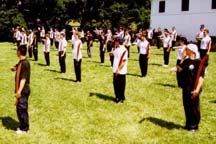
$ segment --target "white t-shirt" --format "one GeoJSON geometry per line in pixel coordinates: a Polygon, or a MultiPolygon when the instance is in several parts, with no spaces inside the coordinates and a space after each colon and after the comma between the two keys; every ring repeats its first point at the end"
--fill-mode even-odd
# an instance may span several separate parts
{"type": "Polygon", "coordinates": [[[124,45],[127,46],[131,46],[131,38],[130,34],[126,34],[128,35],[125,35],[124,40],[124,45]]]}
{"type": "Polygon", "coordinates": [[[71,41],[72,45],[74,45],[75,39],[76,41],[74,34],[72,34],[71,41]]]}
{"type": "Polygon", "coordinates": [[[17,41],[20,41],[21,39],[21,32],[19,30],[17,31],[15,36],[17,41]]]}
{"type": "Polygon", "coordinates": [[[55,31],[54,33],[54,37],[56,42],[59,42],[60,39],[60,35],[59,31],[55,31]]]}
{"type": "Polygon", "coordinates": [[[204,37],[203,37],[201,41],[200,49],[207,50],[208,50],[208,45],[211,44],[211,38],[208,36],[204,37]]]}
{"type": "Polygon", "coordinates": [[[170,36],[167,36],[167,38],[164,34],[163,39],[163,47],[166,48],[167,48],[169,44],[170,48],[172,45],[172,41],[170,36]]]}
{"type": "Polygon", "coordinates": [[[21,36],[21,43],[20,44],[22,45],[26,45],[27,43],[27,35],[24,33],[22,33],[21,36]]]}
{"type": "Polygon", "coordinates": [[[67,42],[65,38],[61,39],[60,38],[59,43],[58,52],[62,51],[66,52],[67,42]]]}
{"type": "Polygon", "coordinates": [[[45,37],[45,31],[46,30],[42,29],[40,35],[40,37],[45,37]]]}
{"type": "Polygon", "coordinates": [[[182,46],[178,46],[177,49],[178,55],[177,56],[177,60],[181,60],[182,58],[183,51],[185,50],[186,46],[184,45],[182,46]]]}
{"type": "Polygon", "coordinates": [[[73,44],[73,52],[72,50],[73,57],[74,59],[78,59],[78,60],[82,59],[82,50],[81,52],[82,48],[82,41],[80,40],[75,40],[73,44]],[[78,50],[79,47],[79,52],[78,50]]]}
{"type": "Polygon", "coordinates": [[[50,39],[53,39],[54,37],[54,33],[51,29],[50,34],[50,39]]]}
{"type": "Polygon", "coordinates": [[[31,33],[30,33],[28,37],[28,46],[31,46],[33,43],[33,35],[35,34],[31,33]]]}
{"type": "Polygon", "coordinates": [[[203,31],[201,31],[197,34],[198,38],[202,39],[204,36],[204,35],[203,31]]]}
{"type": "Polygon", "coordinates": [[[172,41],[176,41],[177,39],[177,31],[175,30],[171,32],[173,33],[171,35],[172,41]]]}
{"type": "Polygon", "coordinates": [[[49,38],[48,39],[46,38],[44,42],[43,49],[44,52],[50,52],[50,50],[51,42],[49,38]]]}
{"type": "Polygon", "coordinates": [[[117,69],[118,69],[121,58],[123,56],[122,62],[123,61],[126,60],[125,64],[120,71],[120,74],[123,75],[127,74],[127,65],[128,57],[128,53],[127,49],[123,46],[121,45],[120,47],[116,48],[113,52],[114,56],[113,69],[113,73],[116,73],[117,69]],[[124,56],[123,55],[123,53],[125,53],[124,56]]]}
{"type": "Polygon", "coordinates": [[[148,31],[147,38],[150,39],[154,38],[153,37],[153,30],[151,29],[149,30],[148,31]]]}
{"type": "Polygon", "coordinates": [[[150,45],[148,41],[146,40],[142,41],[139,41],[138,45],[139,49],[139,53],[142,54],[148,54],[149,48],[150,50],[150,45]]]}

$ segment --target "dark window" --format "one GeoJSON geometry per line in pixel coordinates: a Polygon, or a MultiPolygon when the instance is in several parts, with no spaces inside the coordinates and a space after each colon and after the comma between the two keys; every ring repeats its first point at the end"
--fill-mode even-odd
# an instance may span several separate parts
{"type": "Polygon", "coordinates": [[[212,9],[216,9],[216,0],[212,0],[212,9]]]}
{"type": "Polygon", "coordinates": [[[189,11],[189,0],[182,0],[182,11],[189,11]]]}
{"type": "Polygon", "coordinates": [[[159,1],[159,13],[164,13],[165,11],[165,1],[159,1]]]}

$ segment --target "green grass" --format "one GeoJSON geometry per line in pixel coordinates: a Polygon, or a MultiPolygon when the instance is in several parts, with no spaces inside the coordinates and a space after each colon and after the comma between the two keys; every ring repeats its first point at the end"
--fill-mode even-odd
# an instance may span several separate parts
{"type": "Polygon", "coordinates": [[[66,74],[60,74],[59,71],[58,59],[56,50],[52,47],[51,54],[51,67],[42,66],[45,62],[42,51],[42,47],[39,48],[39,62],[31,61],[31,95],[29,100],[30,134],[20,136],[15,134],[13,130],[17,125],[18,122],[14,104],[15,100],[14,95],[14,73],[9,70],[9,67],[17,63],[16,51],[14,45],[9,43],[1,43],[0,46],[1,51],[0,56],[0,141],[1,144],[57,144],[63,143],[70,144],[144,144],[148,143],[169,144],[205,144],[216,143],[216,104],[215,89],[216,69],[215,65],[216,57],[216,53],[211,53],[210,65],[206,76],[202,94],[201,95],[201,115],[202,115],[199,132],[195,133],[190,133],[182,129],[185,120],[182,102],[181,89],[177,88],[175,73],[170,73],[169,69],[174,66],[176,61],[176,52],[171,52],[170,65],[168,69],[161,66],[163,62],[162,53],[162,49],[159,50],[153,47],[151,51],[151,57],[149,63],[148,75],[146,79],[141,79],[138,61],[137,47],[131,47],[132,54],[129,60],[126,90],[126,103],[119,105],[115,104],[111,99],[115,97],[112,82],[112,70],[108,58],[108,54],[106,54],[106,60],[105,64],[100,64],[99,61],[98,43],[94,45],[92,61],[87,58],[86,47],[83,49],[82,78],[82,83],[78,84],[74,83],[75,78],[72,55],[70,46],[68,46],[66,64],[67,70],[66,74]]]}

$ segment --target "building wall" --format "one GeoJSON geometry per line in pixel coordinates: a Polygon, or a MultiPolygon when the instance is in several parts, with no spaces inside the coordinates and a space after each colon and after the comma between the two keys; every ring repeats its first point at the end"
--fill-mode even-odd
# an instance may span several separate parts
{"type": "Polygon", "coordinates": [[[152,0],[151,11],[151,27],[154,28],[158,28],[158,27],[171,29],[174,25],[175,26],[179,35],[181,35],[185,36],[190,40],[195,40],[195,37],[199,30],[201,24],[205,24],[205,25],[210,31],[210,35],[216,35],[216,9],[212,9],[212,0],[190,0],[189,5],[189,11],[181,11],[181,5],[182,0],[165,0],[165,12],[163,13],[159,13],[159,1],[162,1],[160,0],[152,0]]]}

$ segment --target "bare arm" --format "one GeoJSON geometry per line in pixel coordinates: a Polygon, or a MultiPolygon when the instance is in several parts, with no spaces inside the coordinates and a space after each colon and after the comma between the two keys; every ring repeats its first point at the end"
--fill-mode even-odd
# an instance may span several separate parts
{"type": "Polygon", "coordinates": [[[198,83],[198,84],[195,90],[192,92],[193,96],[194,97],[198,96],[199,93],[202,86],[204,82],[204,78],[202,77],[200,77],[198,83]]]}
{"type": "Polygon", "coordinates": [[[121,64],[118,68],[116,72],[117,75],[120,74],[121,69],[123,68],[126,62],[126,60],[123,60],[121,64]]]}

